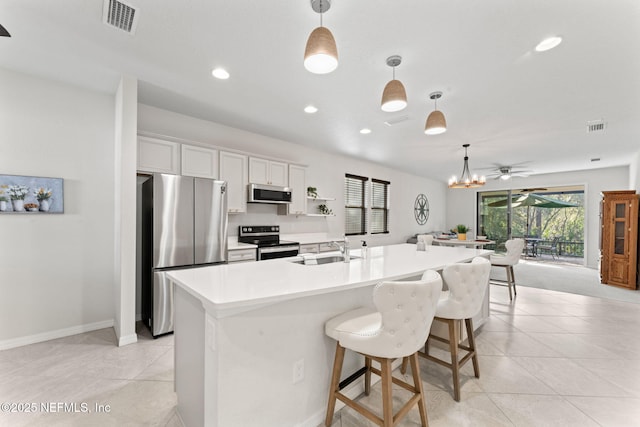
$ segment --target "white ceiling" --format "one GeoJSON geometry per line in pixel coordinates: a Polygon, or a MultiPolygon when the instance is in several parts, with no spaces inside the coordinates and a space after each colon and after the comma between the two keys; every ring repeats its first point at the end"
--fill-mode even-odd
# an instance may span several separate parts
{"type": "Polygon", "coordinates": [[[408,172],[445,181],[462,170],[463,144],[468,142],[471,172],[489,173],[493,165],[514,165],[540,174],[629,164],[630,156],[640,148],[640,3],[636,0],[489,0],[481,1],[407,0],[334,0],[323,21],[336,38],[340,62],[337,70],[325,76],[308,73],[302,65],[306,38],[320,23],[308,0],[270,1],[244,0],[126,0],[140,12],[137,32],[132,36],[102,23],[103,0],[3,0],[0,4],[0,22],[13,36],[0,39],[0,66],[112,93],[122,73],[138,77],[141,102],[289,141],[385,164],[408,172]],[[392,75],[385,58],[396,53],[404,58],[395,75],[406,86],[409,106],[398,114],[380,111],[381,91],[392,75]],[[423,133],[425,119],[434,106],[428,93],[439,90],[445,93],[437,105],[447,118],[448,132],[430,137],[423,133]],[[564,43],[549,52],[536,53],[533,49],[538,42],[551,35],[562,35],[564,43]],[[606,131],[587,135],[586,121],[605,119],[606,131]],[[232,75],[226,82],[211,77],[210,70],[223,65],[232,75]],[[406,115],[409,119],[390,128],[382,122],[406,115]],[[302,112],[308,103],[320,108],[314,116],[302,112]],[[372,134],[360,135],[361,127],[371,128],[372,134]]]}

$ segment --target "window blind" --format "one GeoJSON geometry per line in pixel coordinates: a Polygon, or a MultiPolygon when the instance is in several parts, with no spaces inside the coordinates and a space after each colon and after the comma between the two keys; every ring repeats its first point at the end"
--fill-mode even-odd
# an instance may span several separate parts
{"type": "Polygon", "coordinates": [[[367,219],[365,202],[366,198],[366,183],[369,178],[349,174],[345,174],[345,235],[362,235],[366,234],[367,219]]]}
{"type": "Polygon", "coordinates": [[[389,209],[389,190],[390,182],[377,179],[372,179],[371,202],[371,226],[370,230],[371,234],[389,233],[388,225],[389,209]]]}

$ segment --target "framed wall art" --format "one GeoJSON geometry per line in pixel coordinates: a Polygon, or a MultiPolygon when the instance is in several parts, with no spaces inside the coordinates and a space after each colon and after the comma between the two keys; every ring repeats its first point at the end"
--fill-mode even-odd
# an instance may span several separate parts
{"type": "Polygon", "coordinates": [[[0,215],[8,213],[24,214],[43,213],[63,213],[64,196],[63,193],[63,178],[57,178],[9,175],[8,175],[0,175],[0,215]]]}

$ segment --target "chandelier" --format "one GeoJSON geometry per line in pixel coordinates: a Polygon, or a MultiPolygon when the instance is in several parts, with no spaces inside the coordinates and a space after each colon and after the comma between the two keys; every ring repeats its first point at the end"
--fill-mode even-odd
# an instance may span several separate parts
{"type": "Polygon", "coordinates": [[[471,175],[468,164],[468,160],[467,149],[471,144],[464,144],[465,153],[464,162],[462,173],[459,180],[454,175],[449,181],[448,188],[471,188],[483,186],[486,182],[486,178],[482,175],[479,179],[477,175],[471,175]]]}

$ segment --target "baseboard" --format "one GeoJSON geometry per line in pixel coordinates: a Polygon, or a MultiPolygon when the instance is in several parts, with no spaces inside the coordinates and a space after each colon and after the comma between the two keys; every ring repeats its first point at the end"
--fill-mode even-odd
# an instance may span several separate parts
{"type": "Polygon", "coordinates": [[[118,338],[118,345],[119,347],[135,343],[137,342],[137,335],[136,333],[121,337],[118,338]]]}
{"type": "Polygon", "coordinates": [[[27,345],[51,340],[87,332],[106,328],[114,326],[114,319],[108,320],[61,329],[41,333],[37,334],[0,341],[0,350],[4,350],[27,345]]]}

